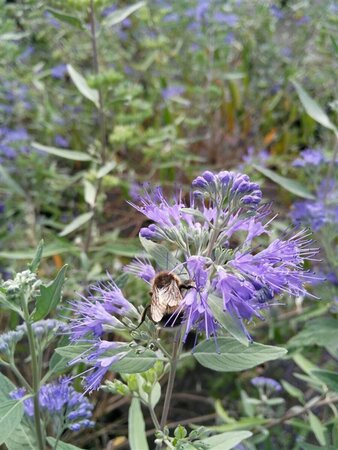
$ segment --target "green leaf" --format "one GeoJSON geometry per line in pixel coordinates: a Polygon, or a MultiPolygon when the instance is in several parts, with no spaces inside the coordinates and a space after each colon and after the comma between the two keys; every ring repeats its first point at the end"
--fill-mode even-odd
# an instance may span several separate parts
{"type": "Polygon", "coordinates": [[[338,324],[338,320],[331,317],[320,317],[312,320],[306,323],[303,329],[288,342],[288,347],[292,348],[295,347],[316,346],[329,347],[334,355],[338,350],[338,341],[337,336],[338,324]]]}
{"type": "Polygon", "coordinates": [[[96,175],[97,178],[101,178],[108,174],[108,173],[116,167],[116,163],[114,160],[105,164],[104,166],[99,169],[96,175]]]}
{"type": "Polygon", "coordinates": [[[203,443],[209,445],[208,450],[229,450],[233,448],[245,439],[246,439],[252,436],[252,432],[246,430],[245,431],[227,432],[217,435],[202,439],[203,443]]]}
{"type": "Polygon", "coordinates": [[[83,28],[83,25],[80,19],[77,17],[63,12],[47,6],[46,10],[50,13],[57,19],[65,23],[69,24],[78,28],[83,28]]]}
{"type": "Polygon", "coordinates": [[[332,130],[336,132],[338,131],[334,124],[330,120],[324,111],[318,103],[310,97],[306,91],[302,87],[299,83],[292,79],[292,83],[296,89],[297,93],[302,104],[308,115],[317,122],[327,128],[332,130]]]}
{"type": "Polygon", "coordinates": [[[109,27],[116,25],[120,23],[128,17],[146,4],[146,2],[142,1],[139,2],[126,8],[123,8],[116,10],[107,16],[107,18],[103,21],[103,25],[109,27]]]}
{"type": "Polygon", "coordinates": [[[32,147],[36,149],[56,156],[67,159],[77,161],[92,161],[92,157],[89,155],[83,152],[73,150],[56,148],[57,147],[46,146],[41,144],[37,142],[32,142],[32,147]]]}
{"type": "MultiPolygon", "coordinates": [[[[84,450],[80,448],[71,444],[60,441],[58,441],[57,446],[55,449],[56,450],[84,450]]],[[[47,437],[47,441],[48,443],[53,449],[54,450],[54,447],[56,443],[56,439],[53,437],[47,437]]]]}
{"type": "Polygon", "coordinates": [[[20,32],[16,33],[12,32],[8,32],[1,35],[0,36],[0,41],[16,41],[20,40],[29,36],[31,34],[28,32],[20,32]]]}
{"type": "Polygon", "coordinates": [[[254,168],[268,178],[274,182],[288,191],[302,198],[311,199],[316,198],[301,184],[298,181],[287,178],[277,174],[271,170],[257,165],[253,164],[253,168],[254,168]]]}
{"type": "Polygon", "coordinates": [[[283,387],[287,393],[293,397],[298,399],[301,403],[304,403],[304,395],[302,391],[284,380],[281,381],[283,387]]]}
{"type": "Polygon", "coordinates": [[[0,292],[0,305],[3,307],[16,312],[17,314],[22,315],[22,311],[20,307],[16,305],[11,301],[7,300],[6,295],[0,292]]]}
{"type": "Polygon", "coordinates": [[[131,242],[127,239],[120,239],[114,242],[108,242],[103,244],[99,247],[92,247],[92,250],[97,252],[101,251],[105,254],[112,254],[120,256],[124,256],[133,258],[136,257],[141,257],[144,253],[140,246],[139,247],[138,242],[131,242]]]}
{"type": "Polygon", "coordinates": [[[145,350],[140,355],[136,349],[132,349],[119,361],[113,364],[109,369],[114,372],[125,373],[138,373],[143,372],[151,368],[155,363],[158,359],[157,354],[150,350],[145,350]]]}
{"type": "Polygon", "coordinates": [[[40,287],[40,295],[36,299],[36,305],[35,310],[32,316],[32,320],[36,321],[40,320],[47,316],[52,310],[56,308],[61,299],[62,288],[65,280],[66,271],[68,266],[64,265],[60,270],[57,275],[55,279],[46,286],[42,285],[40,287]]]}
{"type": "Polygon", "coordinates": [[[69,361],[81,355],[93,346],[89,344],[78,344],[76,345],[71,345],[59,347],[55,349],[55,352],[60,355],[64,358],[69,361]]]}
{"type": "Polygon", "coordinates": [[[179,265],[182,272],[186,275],[186,271],[183,268],[181,263],[178,259],[174,257],[170,251],[164,246],[160,244],[155,243],[140,236],[139,238],[142,245],[148,255],[152,257],[161,270],[166,270],[170,271],[174,269],[179,265]]]}
{"type": "Polygon", "coordinates": [[[226,311],[224,311],[222,299],[215,295],[211,294],[208,299],[208,304],[214,316],[219,323],[236,339],[245,346],[249,346],[249,341],[242,324],[238,318],[231,315],[226,311]]]}
{"type": "Polygon", "coordinates": [[[206,219],[202,212],[198,210],[191,208],[187,208],[187,207],[185,208],[181,208],[180,211],[185,213],[196,217],[204,221],[205,223],[206,219]]]}
{"type": "Polygon", "coordinates": [[[301,449],[306,450],[337,450],[336,447],[329,446],[321,447],[314,445],[306,443],[300,443],[300,445],[301,449]]]}
{"type": "Polygon", "coordinates": [[[324,426],[316,416],[310,411],[309,412],[309,422],[313,432],[315,435],[317,440],[321,445],[325,445],[326,444],[325,433],[326,429],[324,426]]]}
{"type": "Polygon", "coordinates": [[[98,107],[99,107],[99,94],[97,90],[95,89],[90,88],[85,78],[78,72],[69,64],[68,63],[67,68],[68,72],[73,82],[81,94],[85,97],[91,101],[98,107]]]}
{"type": "MultiPolygon", "coordinates": [[[[47,257],[67,252],[68,253],[78,253],[78,248],[75,246],[66,242],[58,241],[57,241],[45,246],[43,250],[43,257],[47,257]]],[[[3,258],[17,260],[33,259],[36,251],[33,249],[25,251],[7,252],[0,252],[0,257],[3,258]]]]}
{"type": "MultiPolygon", "coordinates": [[[[69,359],[62,356],[56,352],[54,351],[52,356],[49,360],[49,370],[47,374],[45,375],[49,378],[52,374],[58,374],[64,372],[64,370],[68,367],[68,363],[69,359]]],[[[65,335],[63,336],[62,336],[58,343],[61,347],[65,347],[70,344],[69,343],[69,337],[65,335]]]]}
{"type": "Polygon", "coordinates": [[[26,197],[26,193],[25,192],[21,187],[10,175],[1,163],[0,166],[0,182],[8,186],[9,189],[14,193],[24,198],[26,197]]]}
{"type": "Polygon", "coordinates": [[[80,215],[67,225],[61,233],[59,233],[59,236],[63,237],[71,233],[81,227],[85,224],[92,218],[94,213],[92,211],[80,215]]]}
{"type": "Polygon", "coordinates": [[[299,353],[292,355],[292,358],[294,361],[306,374],[311,375],[311,371],[317,368],[316,367],[314,364],[301,354],[299,353]]]}
{"type": "Polygon", "coordinates": [[[328,388],[336,392],[338,392],[338,373],[336,372],[325,370],[316,369],[311,371],[312,376],[313,375],[326,384],[328,388]]]}
{"type": "Polygon", "coordinates": [[[86,202],[87,203],[92,207],[94,206],[96,198],[96,192],[97,192],[95,187],[92,183],[87,180],[84,180],[84,198],[86,202]]]}
{"type": "Polygon", "coordinates": [[[5,444],[8,450],[35,450],[39,447],[32,427],[32,421],[24,417],[19,425],[15,429],[11,435],[6,439],[5,444]]]}
{"type": "Polygon", "coordinates": [[[133,398],[129,409],[128,422],[128,437],[130,448],[130,450],[149,450],[145,430],[145,424],[143,416],[139,399],[133,398]]]}
{"type": "Polygon", "coordinates": [[[12,400],[7,401],[0,404],[0,445],[4,443],[11,435],[20,423],[23,416],[23,412],[24,412],[23,408],[22,401],[12,400]]]}
{"type": "Polygon", "coordinates": [[[9,393],[16,389],[16,387],[6,376],[1,373],[0,374],[0,403],[6,402],[10,400],[9,393]]]}
{"type": "Polygon", "coordinates": [[[277,359],[282,357],[287,353],[286,349],[257,343],[251,343],[248,347],[240,343],[234,338],[226,337],[217,339],[217,348],[213,339],[203,341],[195,347],[193,355],[201,365],[208,368],[216,371],[227,372],[239,371],[249,369],[268,361],[277,359]]]}
{"type": "Polygon", "coordinates": [[[229,423],[220,425],[210,426],[206,427],[210,430],[220,432],[232,431],[239,430],[254,429],[262,425],[263,427],[267,422],[268,424],[268,419],[264,419],[255,417],[245,417],[241,419],[240,420],[233,423],[229,423]]]}
{"type": "Polygon", "coordinates": [[[155,408],[155,407],[159,401],[161,396],[161,386],[159,382],[156,382],[154,385],[150,395],[150,403],[153,408],[155,408]]]}
{"type": "Polygon", "coordinates": [[[44,242],[45,241],[41,240],[37,248],[36,252],[32,261],[28,266],[29,268],[32,272],[36,272],[40,264],[42,256],[44,244],[44,242]]]}

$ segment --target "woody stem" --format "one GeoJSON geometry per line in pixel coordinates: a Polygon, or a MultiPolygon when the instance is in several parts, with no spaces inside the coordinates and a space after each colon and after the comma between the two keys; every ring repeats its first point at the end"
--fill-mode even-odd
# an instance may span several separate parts
{"type": "Polygon", "coordinates": [[[161,426],[162,431],[167,421],[171,399],[173,391],[174,384],[176,373],[177,368],[177,364],[182,347],[182,341],[183,336],[182,327],[179,327],[175,335],[172,354],[170,364],[170,368],[168,382],[166,391],[165,398],[160,425],[161,426]]]}

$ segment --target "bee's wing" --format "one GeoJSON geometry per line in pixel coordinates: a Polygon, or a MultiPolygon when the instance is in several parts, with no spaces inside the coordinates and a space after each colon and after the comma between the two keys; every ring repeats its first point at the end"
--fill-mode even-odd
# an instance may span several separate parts
{"type": "Polygon", "coordinates": [[[160,322],[165,314],[168,307],[171,308],[177,307],[182,299],[182,295],[176,282],[174,280],[164,287],[160,288],[154,286],[152,291],[151,310],[151,317],[154,322],[160,322]]]}

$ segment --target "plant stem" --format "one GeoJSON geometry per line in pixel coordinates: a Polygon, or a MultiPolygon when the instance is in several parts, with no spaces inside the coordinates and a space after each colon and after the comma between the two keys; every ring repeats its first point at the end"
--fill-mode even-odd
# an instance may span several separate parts
{"type": "Polygon", "coordinates": [[[23,301],[23,305],[24,318],[27,330],[27,334],[31,359],[32,377],[32,389],[33,393],[34,413],[34,418],[36,434],[38,445],[39,450],[45,450],[44,438],[44,434],[41,425],[41,416],[39,400],[39,394],[40,384],[39,375],[40,371],[39,369],[35,343],[35,339],[28,308],[28,299],[24,297],[23,301]]]}
{"type": "Polygon", "coordinates": [[[179,327],[175,335],[172,355],[170,363],[170,369],[167,387],[160,425],[161,429],[163,429],[167,421],[169,410],[173,389],[176,374],[177,366],[182,344],[183,332],[182,327],[179,327]]]}
{"type": "Polygon", "coordinates": [[[21,383],[26,389],[29,394],[32,390],[32,389],[27,381],[20,372],[17,367],[13,358],[10,363],[10,365],[9,365],[11,369],[21,383]]]}
{"type": "Polygon", "coordinates": [[[161,428],[160,424],[157,417],[153,407],[149,404],[148,405],[149,411],[154,425],[157,430],[160,430],[161,428]]]}
{"type": "MultiPolygon", "coordinates": [[[[106,163],[106,125],[104,109],[104,103],[102,90],[100,86],[98,86],[99,103],[98,114],[98,123],[100,132],[101,152],[101,162],[102,166],[106,163]]],[[[92,50],[94,73],[99,76],[100,70],[97,47],[96,30],[95,19],[94,0],[90,0],[90,24],[91,36],[92,50]]],[[[94,203],[90,210],[93,214],[88,223],[86,241],[85,239],[84,250],[86,254],[90,248],[92,237],[92,229],[95,221],[95,217],[97,206],[97,200],[102,188],[102,178],[99,178],[97,182],[94,203]]]]}

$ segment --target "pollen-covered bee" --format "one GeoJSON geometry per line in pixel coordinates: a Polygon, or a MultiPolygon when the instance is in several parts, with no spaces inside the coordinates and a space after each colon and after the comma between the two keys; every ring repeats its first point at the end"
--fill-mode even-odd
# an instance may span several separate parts
{"type": "Polygon", "coordinates": [[[151,319],[154,323],[160,323],[165,316],[173,314],[179,306],[183,298],[183,294],[182,293],[183,289],[189,289],[194,287],[192,280],[183,283],[177,275],[166,271],[162,271],[155,275],[154,279],[152,281],[152,287],[150,292],[151,300],[151,304],[146,307],[143,313],[139,326],[144,322],[146,315],[149,315],[151,319]]]}

